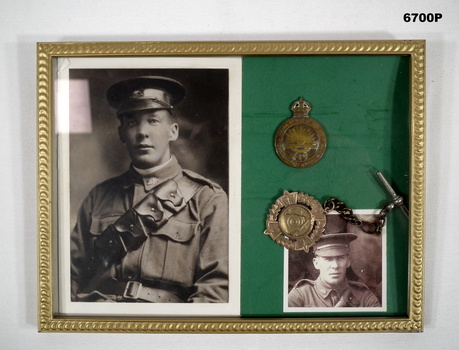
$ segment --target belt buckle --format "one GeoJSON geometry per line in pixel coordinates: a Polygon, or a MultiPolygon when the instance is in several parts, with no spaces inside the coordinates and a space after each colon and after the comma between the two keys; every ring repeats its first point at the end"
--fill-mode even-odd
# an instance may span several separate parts
{"type": "Polygon", "coordinates": [[[143,284],[137,281],[128,281],[125,288],[123,295],[123,298],[128,299],[137,299],[139,294],[139,292],[143,284]]]}

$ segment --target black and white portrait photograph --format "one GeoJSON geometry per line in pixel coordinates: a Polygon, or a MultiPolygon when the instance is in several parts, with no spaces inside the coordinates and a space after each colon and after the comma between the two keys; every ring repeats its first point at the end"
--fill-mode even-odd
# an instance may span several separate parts
{"type": "Polygon", "coordinates": [[[231,183],[231,172],[239,173],[231,165],[230,149],[237,150],[238,146],[230,143],[237,133],[237,128],[230,129],[230,124],[237,125],[237,108],[229,104],[240,99],[237,89],[238,65],[231,60],[175,62],[157,58],[146,66],[121,68],[86,68],[72,62],[62,62],[63,73],[58,86],[58,97],[69,95],[57,102],[59,114],[58,132],[61,152],[58,166],[65,174],[59,188],[70,190],[61,203],[61,215],[67,214],[69,235],[61,238],[68,250],[61,249],[62,272],[66,277],[61,286],[62,303],[67,305],[70,313],[86,310],[86,305],[103,313],[126,309],[128,314],[140,309],[156,314],[176,314],[237,313],[239,282],[237,277],[238,256],[229,257],[238,244],[236,234],[230,243],[230,202],[240,190],[231,183]]]}
{"type": "MultiPolygon", "coordinates": [[[[289,250],[286,254],[286,270],[284,278],[286,283],[284,297],[284,311],[291,312],[306,312],[310,309],[315,312],[380,311],[385,310],[385,272],[386,268],[385,259],[385,234],[377,235],[365,233],[361,228],[351,224],[336,213],[328,214],[324,233],[308,252],[289,250]]],[[[375,222],[378,215],[370,214],[359,214],[360,219],[370,222],[375,222]]],[[[356,213],[367,212],[356,209],[356,213]]]]}

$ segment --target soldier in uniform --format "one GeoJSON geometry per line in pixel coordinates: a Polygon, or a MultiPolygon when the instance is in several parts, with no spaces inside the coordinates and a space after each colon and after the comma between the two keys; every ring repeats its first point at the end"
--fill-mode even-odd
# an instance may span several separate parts
{"type": "Polygon", "coordinates": [[[121,81],[115,84],[107,91],[108,102],[115,110],[120,123],[118,128],[120,141],[124,143],[131,159],[131,166],[124,174],[106,181],[93,188],[82,204],[79,211],[76,225],[71,235],[71,274],[72,300],[77,301],[205,303],[209,302],[228,303],[228,202],[226,194],[219,185],[191,171],[182,169],[170,148],[170,143],[178,139],[179,128],[174,116],[173,107],[184,98],[185,90],[180,82],[166,77],[148,76],[121,81]]]}
{"type": "Polygon", "coordinates": [[[347,268],[351,267],[350,254],[350,243],[357,238],[357,235],[350,233],[332,233],[323,235],[313,247],[314,254],[313,263],[315,268],[320,272],[319,276],[315,281],[307,279],[302,279],[293,287],[288,296],[288,303],[289,307],[380,307],[381,305],[376,296],[371,292],[367,286],[362,283],[348,280],[346,276],[347,268]]]}

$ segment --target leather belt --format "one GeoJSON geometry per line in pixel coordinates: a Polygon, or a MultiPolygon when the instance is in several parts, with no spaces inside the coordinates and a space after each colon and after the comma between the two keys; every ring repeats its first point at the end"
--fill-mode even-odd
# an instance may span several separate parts
{"type": "Polygon", "coordinates": [[[173,294],[162,289],[155,288],[146,286],[141,283],[137,281],[128,281],[123,293],[123,298],[127,300],[140,300],[152,302],[157,303],[183,303],[183,300],[174,294],[173,294]]]}

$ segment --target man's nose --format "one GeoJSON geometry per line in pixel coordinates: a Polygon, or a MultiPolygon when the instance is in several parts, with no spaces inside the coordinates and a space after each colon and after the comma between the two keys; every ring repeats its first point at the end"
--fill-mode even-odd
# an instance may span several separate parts
{"type": "Polygon", "coordinates": [[[147,123],[143,122],[142,122],[137,125],[137,137],[141,138],[141,139],[150,137],[149,136],[148,133],[147,123]]]}
{"type": "Polygon", "coordinates": [[[331,262],[331,266],[332,268],[336,268],[338,267],[338,263],[337,259],[332,259],[331,262]]]}

